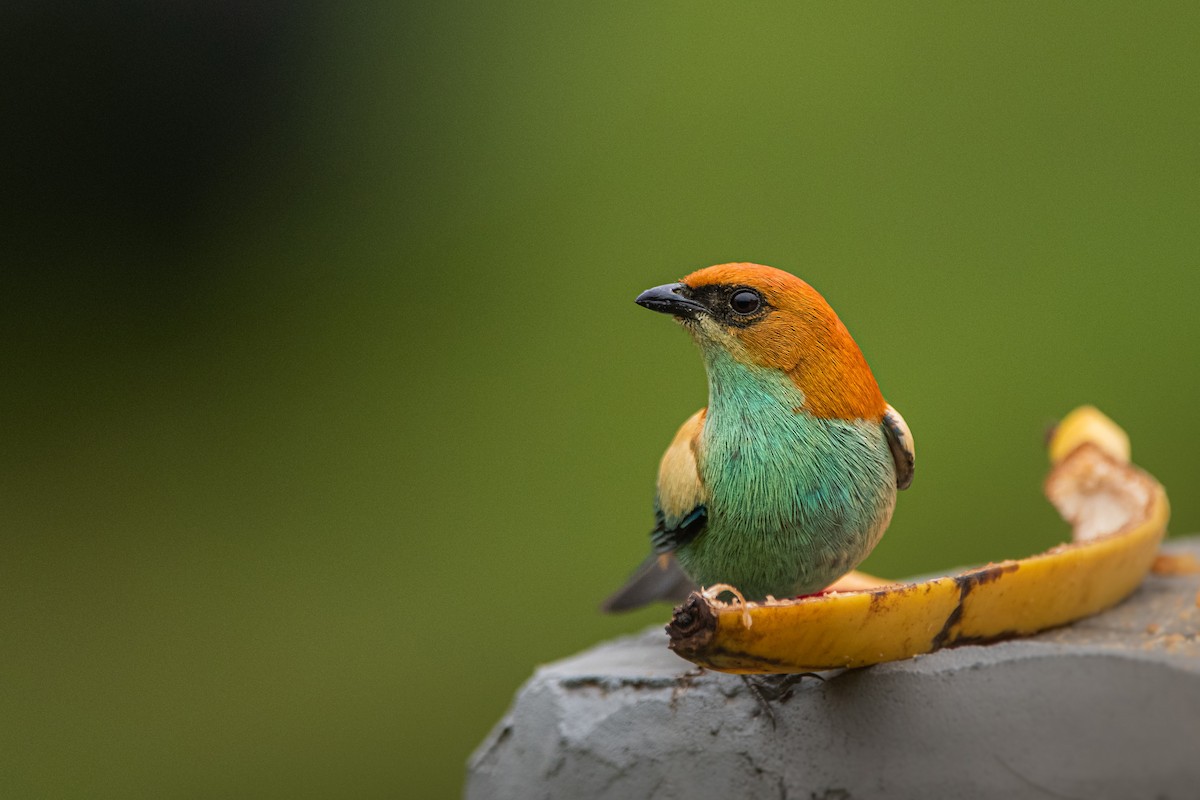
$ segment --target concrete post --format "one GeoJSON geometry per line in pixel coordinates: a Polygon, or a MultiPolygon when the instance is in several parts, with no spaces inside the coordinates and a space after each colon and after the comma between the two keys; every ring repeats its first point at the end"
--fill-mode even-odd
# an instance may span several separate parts
{"type": "MultiPolygon", "coordinates": [[[[1200,574],[1150,577],[1132,598],[1102,615],[1030,638],[947,650],[902,662],[833,673],[801,682],[788,702],[772,704],[773,722],[739,677],[697,670],[668,651],[661,628],[611,641],[542,668],[521,688],[509,712],[470,758],[466,796],[470,800],[569,798],[728,800],[751,797],[838,800],[873,798],[1198,798],[1200,788],[1200,574]]],[[[1200,556],[1200,537],[1173,540],[1166,549],[1200,556]]]]}

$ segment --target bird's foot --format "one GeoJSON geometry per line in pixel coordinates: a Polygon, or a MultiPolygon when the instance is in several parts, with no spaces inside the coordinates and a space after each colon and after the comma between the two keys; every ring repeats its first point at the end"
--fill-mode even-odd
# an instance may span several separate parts
{"type": "Polygon", "coordinates": [[[794,687],[800,684],[804,678],[811,677],[823,682],[825,679],[815,672],[758,676],[740,675],[749,692],[754,696],[759,706],[754,715],[765,714],[775,728],[776,718],[771,703],[785,704],[794,695],[794,687]]]}

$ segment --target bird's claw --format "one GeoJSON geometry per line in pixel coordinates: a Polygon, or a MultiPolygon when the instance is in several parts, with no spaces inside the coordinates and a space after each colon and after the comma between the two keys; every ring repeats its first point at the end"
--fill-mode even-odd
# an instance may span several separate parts
{"type": "Polygon", "coordinates": [[[785,704],[794,695],[794,689],[805,677],[811,677],[823,682],[825,680],[819,673],[807,672],[754,677],[747,675],[739,675],[749,691],[754,697],[759,705],[754,715],[765,714],[771,722],[773,728],[777,722],[771,703],[785,704]]]}

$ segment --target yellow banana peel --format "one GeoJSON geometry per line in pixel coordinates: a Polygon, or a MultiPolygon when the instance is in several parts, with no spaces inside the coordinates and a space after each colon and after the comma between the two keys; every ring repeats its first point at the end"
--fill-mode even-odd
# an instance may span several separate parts
{"type": "Polygon", "coordinates": [[[991,564],[956,575],[915,583],[878,585],[878,580],[853,572],[824,595],[788,600],[727,604],[717,600],[715,591],[693,593],[676,611],[668,629],[672,651],[704,667],[731,673],[793,673],[862,666],[907,658],[949,646],[1026,635],[1075,621],[1115,605],[1136,589],[1153,564],[1169,518],[1168,496],[1156,479],[1129,463],[1129,439],[1123,430],[1091,406],[1074,410],[1057,426],[1048,447],[1053,466],[1044,486],[1046,496],[1073,527],[1073,541],[1032,557],[991,564]]]}

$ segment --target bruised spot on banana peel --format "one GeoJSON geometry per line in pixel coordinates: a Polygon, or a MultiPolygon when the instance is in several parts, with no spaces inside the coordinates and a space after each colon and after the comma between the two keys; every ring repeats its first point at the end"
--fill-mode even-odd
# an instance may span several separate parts
{"type": "MultiPolygon", "coordinates": [[[[950,645],[965,644],[968,640],[958,635],[955,629],[961,621],[965,602],[970,593],[977,587],[999,579],[1004,574],[1015,572],[1021,567],[1018,562],[1007,562],[1000,564],[996,564],[964,573],[953,578],[959,590],[959,599],[953,610],[948,616],[941,630],[932,639],[932,649],[937,650],[950,645]]],[[[998,634],[996,638],[1003,638],[998,634]]]]}
{"type": "Polygon", "coordinates": [[[870,604],[869,611],[873,614],[882,613],[890,607],[902,602],[908,595],[913,593],[920,588],[921,584],[908,584],[870,591],[870,604]]]}

